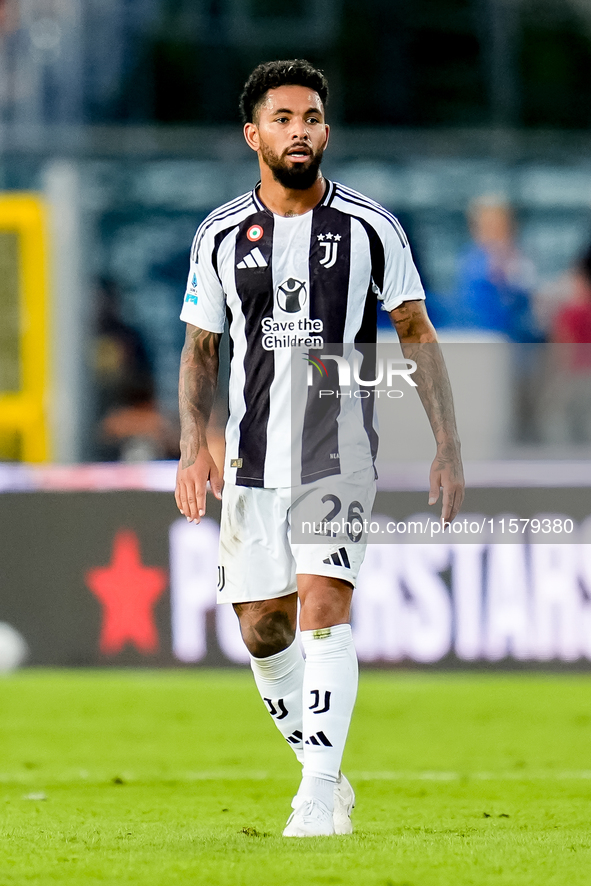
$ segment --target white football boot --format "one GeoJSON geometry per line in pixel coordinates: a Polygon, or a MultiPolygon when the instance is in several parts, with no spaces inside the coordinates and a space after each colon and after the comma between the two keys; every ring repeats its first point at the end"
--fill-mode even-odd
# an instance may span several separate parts
{"type": "Polygon", "coordinates": [[[353,830],[351,818],[351,812],[355,804],[355,794],[352,787],[344,775],[341,772],[335,785],[334,796],[334,810],[333,815],[334,833],[338,835],[344,835],[351,834],[353,830]]]}
{"type": "Polygon", "coordinates": [[[295,811],[290,815],[283,833],[283,837],[306,837],[331,836],[335,834],[332,814],[326,805],[315,798],[295,796],[292,805],[295,811]]]}

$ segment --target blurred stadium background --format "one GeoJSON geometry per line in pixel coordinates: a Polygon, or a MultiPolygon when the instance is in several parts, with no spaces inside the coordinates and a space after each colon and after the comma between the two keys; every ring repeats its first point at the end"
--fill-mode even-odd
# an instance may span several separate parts
{"type": "MultiPolygon", "coordinates": [[[[461,539],[423,547],[411,544],[372,546],[358,595],[354,626],[362,661],[455,666],[539,666],[586,668],[591,660],[590,448],[591,428],[591,7],[586,0],[313,0],[295,5],[279,0],[0,0],[0,617],[4,667],[25,659],[34,664],[224,664],[245,662],[232,612],[215,605],[216,506],[198,530],[178,520],[173,501],[177,366],[184,330],[178,319],[194,229],[210,210],[254,185],[257,164],[243,142],[236,106],[242,83],[258,61],[303,55],[327,71],[332,91],[328,117],[334,129],[324,171],[385,204],[406,226],[428,294],[428,305],[448,350],[472,494],[465,513],[573,518],[573,534],[546,544],[526,533],[506,544],[461,539]]],[[[404,436],[381,417],[397,448],[382,453],[379,513],[399,519],[424,511],[429,445],[419,412],[409,403],[404,436]]],[[[211,437],[220,452],[224,385],[211,437]]]]}

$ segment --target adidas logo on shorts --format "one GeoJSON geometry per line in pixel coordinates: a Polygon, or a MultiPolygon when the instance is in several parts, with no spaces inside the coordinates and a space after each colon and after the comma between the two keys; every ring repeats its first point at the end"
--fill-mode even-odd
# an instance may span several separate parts
{"type": "Polygon", "coordinates": [[[345,548],[341,547],[339,550],[323,560],[323,564],[330,565],[341,566],[348,569],[351,568],[349,559],[345,548]]]}

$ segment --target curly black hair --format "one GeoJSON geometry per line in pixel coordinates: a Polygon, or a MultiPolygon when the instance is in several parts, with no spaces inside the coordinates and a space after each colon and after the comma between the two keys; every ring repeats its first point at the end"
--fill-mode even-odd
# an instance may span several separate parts
{"type": "Polygon", "coordinates": [[[279,60],[263,63],[256,67],[246,82],[240,98],[240,112],[243,123],[254,122],[259,108],[268,90],[287,85],[305,86],[317,92],[325,107],[328,99],[328,83],[323,73],[311,65],[306,59],[293,59],[291,60],[279,60]]]}

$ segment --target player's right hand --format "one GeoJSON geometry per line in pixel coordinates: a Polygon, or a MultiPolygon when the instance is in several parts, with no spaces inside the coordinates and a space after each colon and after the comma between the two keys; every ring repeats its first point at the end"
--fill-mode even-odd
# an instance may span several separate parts
{"type": "Polygon", "coordinates": [[[212,493],[221,500],[222,478],[213,458],[207,448],[201,447],[194,461],[189,465],[183,466],[184,458],[180,459],[177,471],[175,494],[175,500],[180,511],[190,522],[199,523],[206,510],[206,496],[207,482],[209,481],[212,493]]]}

